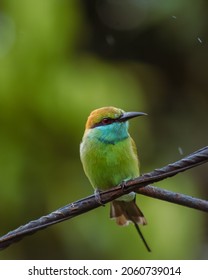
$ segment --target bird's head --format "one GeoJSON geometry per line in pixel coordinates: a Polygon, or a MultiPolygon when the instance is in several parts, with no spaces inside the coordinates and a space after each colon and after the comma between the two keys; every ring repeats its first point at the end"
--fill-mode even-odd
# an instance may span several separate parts
{"type": "Polygon", "coordinates": [[[95,137],[99,139],[101,141],[108,143],[114,143],[128,137],[128,120],[135,117],[141,116],[147,114],[140,112],[126,112],[121,109],[114,107],[102,107],[91,112],[91,113],[86,123],[86,127],[85,134],[90,134],[91,137],[95,137]]]}

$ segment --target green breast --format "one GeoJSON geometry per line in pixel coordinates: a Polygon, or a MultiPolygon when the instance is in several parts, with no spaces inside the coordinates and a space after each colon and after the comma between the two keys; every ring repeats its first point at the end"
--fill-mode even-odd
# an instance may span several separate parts
{"type": "Polygon", "coordinates": [[[104,190],[110,188],[119,184],[124,180],[134,178],[139,176],[139,167],[138,158],[134,148],[132,144],[132,139],[129,137],[125,139],[116,143],[117,144],[104,143],[101,141],[92,139],[88,139],[81,144],[81,159],[86,174],[94,188],[104,190]]]}

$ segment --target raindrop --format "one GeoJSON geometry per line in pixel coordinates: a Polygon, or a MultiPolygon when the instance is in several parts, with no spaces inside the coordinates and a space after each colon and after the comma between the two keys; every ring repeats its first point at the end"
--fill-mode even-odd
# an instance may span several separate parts
{"type": "Polygon", "coordinates": [[[178,147],[179,154],[182,155],[184,154],[183,149],[180,147],[178,147]]]}
{"type": "Polygon", "coordinates": [[[203,42],[200,37],[197,37],[198,42],[201,44],[203,43],[203,42]]]}

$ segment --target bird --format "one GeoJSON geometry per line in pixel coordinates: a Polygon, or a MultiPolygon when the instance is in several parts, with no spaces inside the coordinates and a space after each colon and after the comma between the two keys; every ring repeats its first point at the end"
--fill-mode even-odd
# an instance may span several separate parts
{"type": "MultiPolygon", "coordinates": [[[[141,174],[139,169],[140,165],[136,145],[129,133],[129,120],[136,117],[147,115],[146,113],[140,112],[126,112],[122,109],[111,106],[96,109],[91,112],[87,120],[83,137],[80,146],[80,157],[83,168],[86,175],[95,191],[96,197],[98,196],[101,191],[107,190],[131,179],[138,177],[141,174]]],[[[146,219],[136,203],[136,194],[132,192],[113,200],[110,204],[110,218],[114,219],[119,226],[124,226],[133,223],[145,246],[148,252],[152,252],[146,241],[138,225],[146,225],[147,223],[146,219]]]]}

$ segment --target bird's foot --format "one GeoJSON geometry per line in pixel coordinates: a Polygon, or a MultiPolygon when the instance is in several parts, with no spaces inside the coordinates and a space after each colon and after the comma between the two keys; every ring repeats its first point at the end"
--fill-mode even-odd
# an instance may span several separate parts
{"type": "Polygon", "coordinates": [[[95,194],[95,198],[98,203],[103,206],[105,206],[105,205],[102,200],[100,194],[101,191],[98,189],[96,189],[94,193],[95,194]]]}
{"type": "Polygon", "coordinates": [[[123,192],[125,192],[126,184],[129,180],[127,179],[128,180],[123,180],[120,184],[120,186],[123,192]]]}

